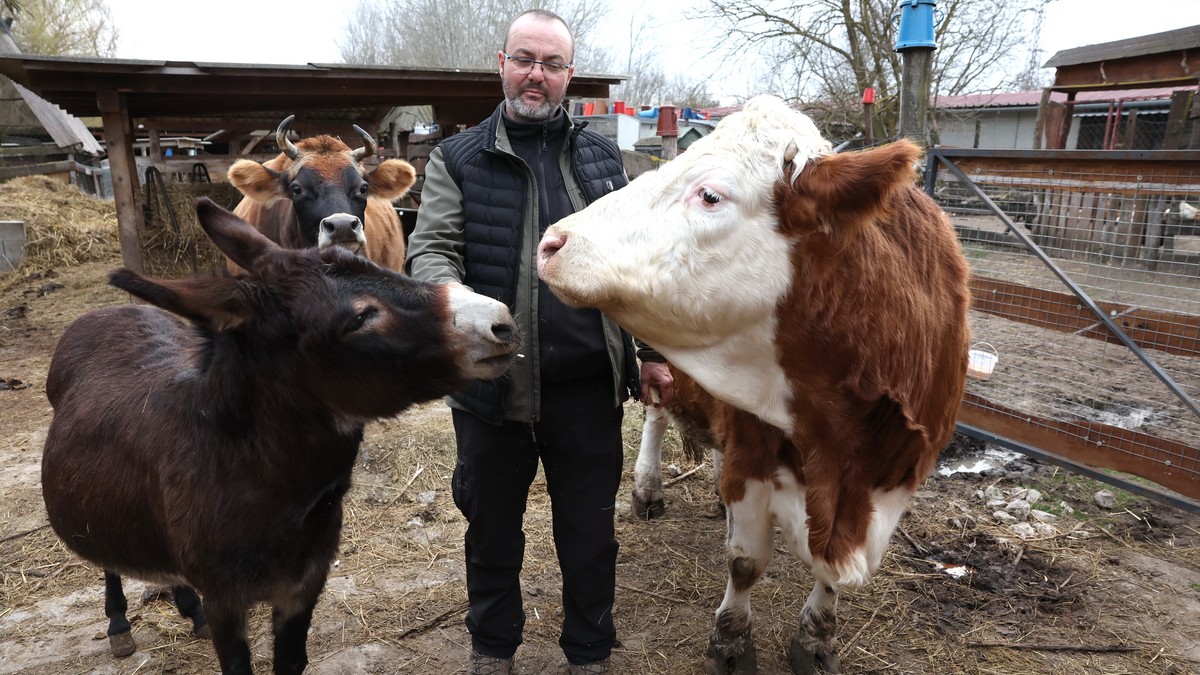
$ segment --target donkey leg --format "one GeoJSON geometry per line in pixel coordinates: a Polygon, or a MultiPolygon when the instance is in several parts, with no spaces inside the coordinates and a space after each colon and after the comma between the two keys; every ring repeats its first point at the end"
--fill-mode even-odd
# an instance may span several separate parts
{"type": "Polygon", "coordinates": [[[203,599],[203,610],[221,669],[222,675],[252,675],[251,654],[247,638],[247,618],[248,604],[238,599],[226,598],[210,591],[203,599]]]}
{"type": "Polygon", "coordinates": [[[212,634],[203,611],[201,599],[192,587],[184,585],[174,586],[172,592],[176,606],[182,616],[191,620],[193,624],[193,632],[196,637],[203,639],[212,639],[212,634]]]}
{"type": "Polygon", "coordinates": [[[105,586],[105,613],[110,622],[107,631],[111,653],[116,657],[126,657],[136,652],[136,644],[131,634],[131,625],[126,616],[128,605],[123,589],[120,576],[108,570],[104,570],[105,586]]]}
{"type": "Polygon", "coordinates": [[[303,672],[308,663],[306,644],[314,609],[325,583],[327,568],[326,572],[318,575],[310,575],[296,590],[294,594],[274,604],[273,611],[274,653],[274,671],[276,675],[298,675],[303,672]]]}

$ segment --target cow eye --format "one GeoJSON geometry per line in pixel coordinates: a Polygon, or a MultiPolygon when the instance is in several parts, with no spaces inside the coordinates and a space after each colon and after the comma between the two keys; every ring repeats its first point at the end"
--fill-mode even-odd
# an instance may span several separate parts
{"type": "Polygon", "coordinates": [[[300,196],[303,192],[302,186],[298,183],[293,183],[290,185],[290,189],[293,196],[300,196]]]}
{"type": "Polygon", "coordinates": [[[714,191],[706,187],[702,187],[700,190],[700,195],[704,202],[711,205],[714,205],[722,201],[722,196],[714,191]]]}
{"type": "Polygon", "coordinates": [[[359,194],[364,196],[368,194],[369,190],[369,184],[363,181],[360,185],[358,190],[359,194]]]}

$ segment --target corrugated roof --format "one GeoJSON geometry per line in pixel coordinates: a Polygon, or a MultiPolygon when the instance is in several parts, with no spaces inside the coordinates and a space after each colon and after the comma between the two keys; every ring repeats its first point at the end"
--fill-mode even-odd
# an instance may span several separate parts
{"type": "MultiPolygon", "coordinates": [[[[68,148],[77,147],[80,151],[96,155],[104,155],[104,149],[81,121],[18,83],[12,81],[13,86],[41,125],[60,148],[68,148]]],[[[0,31],[0,55],[18,55],[22,52],[5,29],[0,31]]]]}
{"type": "Polygon", "coordinates": [[[1179,51],[1200,49],[1200,25],[1196,25],[1164,32],[1104,43],[1090,45],[1059,51],[1046,62],[1043,67],[1058,67],[1128,58],[1179,51]]]}
{"type": "MultiPolygon", "coordinates": [[[[935,97],[935,107],[939,109],[967,109],[1013,107],[1035,107],[1039,105],[1043,93],[1041,89],[1033,91],[935,97]]],[[[1169,87],[1119,90],[1081,91],[1076,94],[1075,103],[1090,103],[1114,101],[1169,100],[1176,90],[1197,90],[1196,86],[1188,87],[1169,87]]],[[[1059,102],[1067,102],[1067,94],[1062,92],[1052,92],[1051,100],[1059,102]]]]}

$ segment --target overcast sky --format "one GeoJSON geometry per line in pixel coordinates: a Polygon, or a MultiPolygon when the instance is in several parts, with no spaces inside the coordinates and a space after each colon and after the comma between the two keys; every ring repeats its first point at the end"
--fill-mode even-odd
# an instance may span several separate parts
{"type": "MultiPolygon", "coordinates": [[[[118,57],[138,59],[270,64],[337,63],[341,61],[338,44],[355,0],[333,3],[326,0],[207,0],[201,4],[170,2],[148,4],[143,0],[107,0],[119,33],[118,57]]],[[[1200,24],[1200,0],[1053,0],[1048,8],[1042,36],[1043,62],[1057,51],[1200,24]]],[[[715,75],[710,91],[717,95],[739,95],[749,86],[736,78],[749,69],[715,59],[706,47],[716,41],[703,35],[703,26],[689,25],[687,30],[666,29],[654,40],[663,52],[664,70],[670,74],[715,75]]],[[[628,49],[629,16],[634,12],[647,13],[677,21],[700,1],[664,0],[649,4],[638,0],[614,0],[610,24],[615,27],[611,38],[604,41],[617,51],[628,49]]],[[[589,73],[585,63],[579,69],[589,73]]]]}

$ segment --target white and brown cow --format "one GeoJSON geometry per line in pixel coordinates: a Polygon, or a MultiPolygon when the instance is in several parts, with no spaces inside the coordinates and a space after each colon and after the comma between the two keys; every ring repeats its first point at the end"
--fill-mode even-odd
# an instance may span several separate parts
{"type": "Polygon", "coordinates": [[[548,229],[539,247],[539,272],[555,293],[573,305],[598,307],[653,347],[725,405],[713,429],[726,454],[720,489],[727,511],[728,584],[706,655],[707,672],[754,672],[749,591],[771,560],[774,522],[816,578],[788,653],[792,670],[801,673],[839,670],[833,633],[838,589],[862,585],[874,573],[912,493],[932,470],[938,453],[952,435],[967,364],[968,269],[950,222],[915,185],[913,168],[920,149],[906,140],[863,153],[833,154],[810,119],[773,97],[758,97],[678,158],[548,229]]]}
{"type": "MultiPolygon", "coordinates": [[[[293,144],[286,135],[294,116],[288,116],[276,129],[276,140],[282,154],[264,163],[241,159],[228,170],[229,181],[245,196],[233,210],[236,215],[249,222],[272,241],[282,246],[295,249],[340,246],[393,270],[401,271],[405,257],[405,245],[401,223],[391,201],[402,197],[415,182],[416,172],[409,163],[398,159],[385,159],[371,172],[366,171],[361,162],[376,153],[377,145],[372,137],[355,124],[354,129],[363,138],[364,146],[354,150],[335,137],[324,135],[306,138],[293,144]]],[[[230,261],[227,266],[232,273],[239,269],[230,261]]]]}

